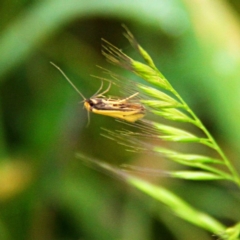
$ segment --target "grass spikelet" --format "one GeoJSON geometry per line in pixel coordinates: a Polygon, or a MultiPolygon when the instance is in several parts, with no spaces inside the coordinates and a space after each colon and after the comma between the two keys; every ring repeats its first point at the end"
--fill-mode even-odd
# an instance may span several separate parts
{"type": "MultiPolygon", "coordinates": [[[[211,135],[196,115],[163,75],[156,67],[151,57],[138,43],[130,31],[124,26],[126,31],[124,35],[141,56],[145,63],[138,62],[128,56],[119,49],[104,39],[103,54],[107,59],[111,63],[124,68],[145,80],[147,84],[134,83],[140,94],[141,98],[138,99],[155,120],[143,119],[134,123],[123,122],[127,127],[120,130],[114,130],[102,129],[105,131],[102,135],[122,145],[130,151],[137,153],[147,152],[149,154],[153,154],[181,165],[181,170],[162,170],[157,169],[153,170],[125,164],[122,168],[117,168],[106,163],[88,158],[78,155],[89,165],[119,178],[134,187],[167,206],[175,215],[191,223],[215,234],[223,239],[229,239],[234,240],[238,239],[240,230],[239,223],[229,229],[210,216],[192,207],[179,197],[170,191],[164,188],[145,181],[132,175],[133,172],[158,174],[165,177],[196,181],[207,181],[226,180],[240,186],[240,179],[238,174],[234,167],[211,135]],[[215,153],[210,156],[192,151],[188,152],[181,150],[182,144],[195,144],[215,153]],[[164,142],[177,144],[179,150],[164,148],[160,145],[164,142]],[[148,142],[148,138],[154,138],[154,142],[148,142]],[[193,129],[198,130],[193,132],[187,129],[193,129]],[[191,128],[184,128],[187,124],[191,128]],[[131,130],[127,129],[131,126],[131,130]]],[[[105,70],[105,73],[109,75],[121,85],[121,79],[115,74],[105,70]]]]}
{"type": "Polygon", "coordinates": [[[117,132],[127,137],[132,136],[155,137],[167,141],[183,143],[197,143],[210,148],[215,151],[217,158],[213,158],[209,156],[202,156],[198,154],[186,154],[179,152],[171,153],[162,151],[161,154],[165,155],[166,158],[177,162],[180,164],[198,168],[206,171],[207,173],[201,172],[201,174],[184,172],[171,175],[178,178],[200,180],[204,178],[210,180],[222,179],[234,181],[240,187],[240,179],[237,172],[223,152],[214,139],[199,119],[159,70],[156,67],[151,57],[138,43],[131,32],[124,26],[125,30],[124,36],[128,39],[130,43],[137,51],[146,63],[144,63],[137,61],[128,56],[112,44],[104,40],[103,54],[109,62],[124,68],[130,71],[145,80],[149,84],[147,85],[137,83],[135,84],[144,97],[141,101],[144,104],[148,111],[157,116],[160,116],[159,122],[146,120],[141,121],[149,126],[141,133],[137,133],[125,131],[117,132]],[[169,126],[172,124],[160,123],[163,118],[173,124],[177,122],[182,123],[189,124],[198,129],[202,134],[199,136],[178,126],[169,126]],[[215,164],[219,165],[221,163],[225,168],[225,170],[219,170],[215,164]],[[212,163],[212,167],[208,165],[212,163]]]}

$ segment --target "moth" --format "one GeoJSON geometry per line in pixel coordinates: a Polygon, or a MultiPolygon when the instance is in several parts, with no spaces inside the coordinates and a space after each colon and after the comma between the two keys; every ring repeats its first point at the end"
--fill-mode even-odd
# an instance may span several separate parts
{"type": "Polygon", "coordinates": [[[53,66],[59,70],[60,72],[75,90],[79,95],[83,98],[84,106],[88,112],[92,112],[96,114],[99,114],[119,119],[124,120],[128,122],[133,123],[138,120],[144,117],[145,115],[145,109],[143,105],[139,103],[130,102],[129,100],[133,98],[139,94],[138,92],[126,98],[122,99],[114,99],[105,97],[104,94],[108,92],[110,90],[111,86],[111,81],[109,84],[108,88],[104,91],[102,93],[98,93],[102,90],[103,85],[103,81],[101,85],[101,86],[97,92],[92,97],[88,99],[84,97],[84,96],[77,88],[61,69],[56,65],[54,63],[50,62],[53,66]]]}

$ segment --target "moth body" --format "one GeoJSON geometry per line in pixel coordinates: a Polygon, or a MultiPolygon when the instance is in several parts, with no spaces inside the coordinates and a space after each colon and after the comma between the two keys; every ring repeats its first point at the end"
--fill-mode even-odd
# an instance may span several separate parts
{"type": "Polygon", "coordinates": [[[103,95],[106,93],[110,90],[111,85],[111,81],[109,84],[108,88],[103,92],[99,94],[100,90],[102,89],[103,83],[101,85],[100,89],[91,98],[87,99],[82,94],[65,74],[60,68],[53,63],[51,62],[52,65],[57,68],[71,85],[79,94],[84,100],[84,106],[88,112],[90,112],[116,118],[124,120],[132,123],[144,117],[145,115],[145,109],[143,105],[139,103],[135,103],[130,101],[129,100],[139,94],[138,92],[126,98],[122,99],[115,99],[107,98],[103,95]]]}
{"type": "Polygon", "coordinates": [[[144,117],[145,113],[145,108],[140,103],[136,103],[128,102],[127,99],[131,98],[138,94],[139,93],[137,93],[125,99],[117,100],[112,100],[101,98],[92,98],[85,100],[84,105],[87,111],[95,113],[124,120],[130,122],[134,122],[144,117]]]}

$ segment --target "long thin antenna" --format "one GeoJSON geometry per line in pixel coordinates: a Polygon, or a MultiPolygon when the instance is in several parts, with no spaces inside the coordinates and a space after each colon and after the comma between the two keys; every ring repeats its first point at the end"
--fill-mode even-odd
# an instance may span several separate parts
{"type": "Polygon", "coordinates": [[[79,94],[85,101],[86,99],[83,95],[72,82],[67,76],[60,68],[61,67],[59,67],[55,64],[52,62],[49,63],[52,64],[55,68],[59,70],[60,72],[70,84],[79,94]]]}

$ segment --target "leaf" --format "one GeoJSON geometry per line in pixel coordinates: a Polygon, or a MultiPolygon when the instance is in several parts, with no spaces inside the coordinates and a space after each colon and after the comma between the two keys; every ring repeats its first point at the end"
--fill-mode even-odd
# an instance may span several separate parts
{"type": "Polygon", "coordinates": [[[226,230],[221,236],[222,239],[233,240],[239,240],[240,234],[240,224],[239,222],[232,227],[227,228],[226,230]]]}
{"type": "Polygon", "coordinates": [[[182,112],[177,109],[173,108],[167,108],[169,109],[163,108],[164,109],[159,110],[161,111],[155,110],[150,111],[157,115],[159,115],[165,118],[170,120],[184,122],[193,123],[194,121],[194,120],[182,112]]]}
{"type": "Polygon", "coordinates": [[[172,103],[164,101],[154,100],[141,100],[141,103],[150,107],[157,108],[175,107],[179,107],[181,106],[177,101],[174,106],[172,103]]]}
{"type": "Polygon", "coordinates": [[[170,191],[160,186],[157,186],[153,184],[140,179],[129,175],[127,180],[129,184],[136,187],[136,188],[162,203],[163,203],[173,211],[173,213],[177,215],[183,219],[197,226],[199,226],[207,230],[217,234],[224,231],[225,227],[219,222],[210,216],[193,208],[186,202],[176,195],[170,191]]]}
{"type": "Polygon", "coordinates": [[[184,179],[191,180],[216,180],[223,179],[225,178],[221,176],[216,174],[206,172],[198,171],[177,171],[171,172],[169,171],[168,173],[171,177],[184,179]]]}
{"type": "Polygon", "coordinates": [[[154,151],[165,154],[167,157],[172,159],[176,161],[181,160],[179,161],[184,160],[188,162],[195,163],[210,163],[214,164],[215,163],[220,164],[224,164],[222,160],[217,159],[202,155],[194,154],[186,154],[179,152],[173,151],[166,149],[158,147],[156,147],[155,146],[154,151]]]}
{"type": "Polygon", "coordinates": [[[80,158],[86,164],[91,167],[95,169],[101,170],[105,172],[109,175],[111,175],[126,182],[126,183],[162,203],[166,205],[173,213],[177,215],[181,218],[197,226],[199,226],[211,232],[215,233],[224,232],[226,228],[222,224],[210,216],[202,212],[201,212],[194,208],[185,201],[175,194],[161,186],[157,186],[144,180],[138,178],[130,174],[125,172],[120,169],[109,164],[101,161],[97,159],[93,159],[86,156],[82,154],[77,154],[78,158],[80,158]]]}
{"type": "Polygon", "coordinates": [[[173,105],[181,104],[179,102],[170,96],[166,94],[163,92],[151,87],[141,84],[137,84],[137,87],[144,91],[144,93],[152,97],[168,102],[172,104],[173,105]]]}
{"type": "Polygon", "coordinates": [[[172,151],[168,149],[157,147],[153,147],[153,151],[160,153],[165,157],[170,160],[172,160],[180,164],[188,166],[195,168],[201,169],[205,171],[207,171],[222,177],[222,179],[233,181],[234,181],[234,178],[230,175],[222,170],[220,170],[213,166],[209,165],[209,163],[214,164],[224,164],[224,162],[218,159],[211,158],[207,156],[200,155],[194,154],[185,154],[178,152],[172,151]]]}
{"type": "Polygon", "coordinates": [[[159,135],[159,137],[165,140],[171,141],[184,142],[199,142],[200,140],[200,138],[186,131],[182,130],[181,130],[178,128],[173,127],[157,123],[153,122],[152,123],[157,130],[162,133],[168,135],[162,135],[164,136],[159,135]]]}

